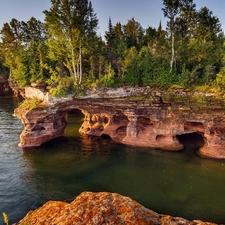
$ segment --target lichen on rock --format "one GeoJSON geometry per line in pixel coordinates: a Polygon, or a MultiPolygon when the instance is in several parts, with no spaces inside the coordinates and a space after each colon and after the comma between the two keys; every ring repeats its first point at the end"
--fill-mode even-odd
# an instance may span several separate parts
{"type": "Polygon", "coordinates": [[[161,215],[151,210],[146,208],[137,202],[128,197],[120,195],[116,193],[102,192],[82,192],[75,200],[70,203],[55,201],[49,201],[39,208],[30,212],[20,221],[13,225],[21,225],[25,224],[34,225],[104,225],[173,225],[216,225],[213,223],[208,223],[197,220],[191,221],[178,217],[174,217],[166,215],[161,215]]]}

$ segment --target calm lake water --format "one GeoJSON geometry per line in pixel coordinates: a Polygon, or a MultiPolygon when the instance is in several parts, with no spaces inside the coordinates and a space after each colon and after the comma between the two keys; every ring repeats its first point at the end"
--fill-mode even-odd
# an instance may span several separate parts
{"type": "MultiPolygon", "coordinates": [[[[225,161],[202,159],[197,155],[197,137],[190,136],[186,142],[185,150],[178,152],[167,152],[154,149],[129,147],[115,143],[108,139],[88,137],[79,135],[78,130],[83,118],[77,111],[68,115],[68,126],[64,136],[48,143],[42,147],[25,151],[17,147],[19,136],[23,128],[20,120],[12,117],[13,111],[17,106],[19,99],[4,95],[0,100],[0,213],[7,212],[11,223],[19,221],[27,212],[40,206],[49,200],[56,200],[71,201],[83,191],[103,191],[116,192],[130,197],[145,206],[159,213],[183,217],[190,220],[197,219],[219,223],[225,223],[225,161]]],[[[1,215],[0,224],[4,224],[1,215]]]]}

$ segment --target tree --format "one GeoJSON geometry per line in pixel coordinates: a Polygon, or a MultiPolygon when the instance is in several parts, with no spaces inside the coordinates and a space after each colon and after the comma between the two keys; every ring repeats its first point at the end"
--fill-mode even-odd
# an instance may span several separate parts
{"type": "Polygon", "coordinates": [[[51,0],[52,5],[49,11],[44,10],[46,26],[48,30],[47,34],[48,36],[48,44],[50,52],[50,58],[59,62],[59,67],[62,75],[62,66],[66,67],[69,72],[70,76],[73,77],[76,84],[81,84],[83,73],[83,66],[82,64],[83,60],[83,56],[88,50],[88,45],[92,40],[95,35],[96,37],[96,32],[98,21],[92,7],[92,3],[87,0],[51,0]]]}
{"type": "Polygon", "coordinates": [[[113,49],[112,51],[113,44],[115,40],[115,35],[113,27],[111,20],[111,18],[109,18],[108,29],[109,30],[105,32],[105,37],[107,49],[107,54],[109,62],[112,64],[113,60],[113,52],[112,54],[113,49]]]}
{"type": "Polygon", "coordinates": [[[135,47],[140,49],[142,44],[143,44],[144,31],[140,23],[134,20],[136,19],[133,18],[129,20],[128,20],[127,24],[124,27],[124,34],[125,40],[127,44],[128,48],[135,47]]]}
{"type": "Polygon", "coordinates": [[[32,17],[27,23],[23,21],[19,21],[13,18],[9,23],[5,23],[1,31],[1,37],[2,41],[0,45],[0,49],[2,54],[4,58],[4,63],[10,70],[10,76],[18,86],[22,87],[30,83],[31,76],[34,82],[35,81],[41,78],[43,79],[43,72],[42,65],[44,58],[45,53],[41,50],[44,48],[39,46],[44,45],[45,34],[45,30],[43,27],[43,23],[39,21],[32,17]],[[35,75],[40,74],[37,76],[35,75]]]}
{"type": "Polygon", "coordinates": [[[125,82],[129,85],[133,86],[142,84],[141,83],[141,79],[140,74],[138,68],[138,52],[135,46],[132,46],[126,53],[126,55],[123,61],[123,65],[122,69],[124,73],[125,82]]]}
{"type": "Polygon", "coordinates": [[[29,44],[31,40],[37,41],[41,40],[45,40],[46,38],[46,32],[47,32],[45,28],[43,23],[39,20],[33,17],[31,17],[26,23],[22,21],[21,23],[24,34],[23,38],[23,42],[29,44]]]}
{"type": "MultiPolygon", "coordinates": [[[[89,61],[88,59],[89,67],[89,72],[88,81],[91,82],[95,82],[96,79],[100,79],[104,72],[104,67],[106,59],[106,47],[105,42],[100,38],[102,37],[97,37],[94,45],[93,43],[89,48],[91,47],[92,49],[89,55],[89,61]]],[[[87,65],[86,67],[88,67],[87,65]]]]}
{"type": "Polygon", "coordinates": [[[190,37],[191,36],[196,25],[196,12],[197,14],[196,8],[196,4],[192,2],[194,1],[192,0],[180,0],[179,3],[179,15],[180,16],[176,17],[175,24],[175,31],[177,36],[182,39],[182,41],[186,38],[190,37]]]}
{"type": "Polygon", "coordinates": [[[202,82],[208,83],[211,78],[215,78],[216,73],[222,65],[222,53],[224,36],[220,34],[221,30],[221,25],[218,18],[214,16],[212,12],[207,8],[203,7],[196,13],[195,22],[195,26],[192,30],[192,34],[189,39],[188,49],[190,57],[189,58],[189,67],[197,67],[195,66],[201,67],[201,77],[203,80],[202,82]],[[211,75],[214,73],[214,76],[211,75]]]}
{"type": "Polygon", "coordinates": [[[1,31],[1,37],[2,41],[0,46],[2,55],[3,55],[4,59],[4,65],[8,67],[10,71],[9,77],[17,81],[17,85],[22,86],[24,85],[28,82],[25,78],[25,70],[22,62],[23,56],[22,35],[21,24],[22,23],[17,20],[13,18],[10,23],[5,23],[1,31]]]}
{"type": "Polygon", "coordinates": [[[175,46],[174,39],[175,25],[175,21],[177,14],[178,16],[179,10],[179,0],[163,0],[163,2],[164,8],[162,9],[164,13],[164,17],[166,17],[170,20],[167,23],[168,28],[171,34],[171,43],[172,47],[171,52],[171,57],[170,66],[171,72],[175,65],[175,46]]]}
{"type": "Polygon", "coordinates": [[[196,26],[196,21],[197,15],[196,6],[193,2],[193,0],[182,0],[180,1],[179,10],[179,14],[176,18],[175,23],[175,32],[176,52],[176,70],[178,73],[182,72],[184,65],[188,69],[192,70],[191,66],[188,61],[187,56],[187,51],[189,44],[190,38],[192,37],[194,30],[196,26]]]}

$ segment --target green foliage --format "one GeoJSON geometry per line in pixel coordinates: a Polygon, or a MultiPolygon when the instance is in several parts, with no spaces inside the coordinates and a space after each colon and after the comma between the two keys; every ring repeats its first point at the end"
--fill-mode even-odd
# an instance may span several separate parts
{"type": "Polygon", "coordinates": [[[184,87],[188,87],[189,85],[189,81],[191,72],[187,69],[186,69],[185,65],[183,65],[181,74],[178,76],[178,84],[184,87]]]}
{"type": "Polygon", "coordinates": [[[26,110],[30,110],[40,108],[42,108],[46,106],[45,102],[42,101],[36,97],[32,97],[34,98],[26,99],[22,102],[20,103],[20,107],[26,110]]]}
{"type": "Polygon", "coordinates": [[[223,66],[223,59],[225,52],[225,38],[221,30],[221,25],[217,17],[213,15],[211,11],[205,7],[197,10],[193,0],[163,0],[163,7],[164,16],[168,19],[167,30],[163,30],[160,22],[158,29],[149,27],[144,30],[140,23],[131,18],[124,26],[118,22],[114,27],[110,17],[108,30],[105,34],[105,43],[96,33],[98,21],[90,0],[78,0],[58,1],[52,0],[50,9],[44,11],[45,17],[45,25],[33,17],[26,22],[13,19],[8,23],[4,24],[0,32],[1,36],[0,49],[0,73],[12,78],[18,87],[23,87],[35,83],[47,82],[50,93],[54,96],[64,96],[68,94],[82,94],[85,87],[98,85],[112,87],[122,85],[142,85],[157,86],[165,88],[175,85],[186,87],[210,85],[225,86],[225,70],[223,66]]]}
{"type": "Polygon", "coordinates": [[[176,81],[177,75],[175,71],[172,71],[171,73],[170,69],[165,69],[163,68],[158,70],[158,74],[156,78],[153,80],[152,85],[158,86],[163,88],[167,88],[171,86],[175,83],[176,83],[176,81]]]}
{"type": "Polygon", "coordinates": [[[16,65],[13,69],[12,67],[11,70],[12,76],[14,80],[19,87],[24,87],[28,85],[29,83],[30,74],[28,72],[27,74],[27,69],[25,64],[24,61],[24,56],[22,55],[18,55],[15,60],[16,65]]]}
{"type": "Polygon", "coordinates": [[[105,67],[105,74],[99,79],[98,83],[101,87],[102,86],[112,87],[116,85],[115,71],[113,69],[111,64],[109,63],[110,64],[106,64],[105,67]]]}
{"type": "Polygon", "coordinates": [[[65,89],[64,91],[61,87],[58,86],[58,87],[51,88],[49,91],[52,96],[57,97],[65,97],[66,95],[65,89]]]}
{"type": "Polygon", "coordinates": [[[208,85],[201,85],[199,86],[195,86],[193,90],[195,91],[204,92],[202,93],[206,92],[210,92],[212,90],[210,86],[208,85]]]}
{"type": "Polygon", "coordinates": [[[45,54],[43,46],[44,46],[44,32],[43,25],[44,24],[32,17],[27,23],[23,21],[17,21],[16,19],[12,19],[10,23],[5,23],[1,31],[2,41],[0,45],[0,51],[2,60],[4,65],[8,67],[10,71],[10,77],[14,79],[15,83],[20,87],[23,87],[29,84],[38,80],[43,80],[44,73],[41,65],[45,59],[45,54]]]}
{"type": "Polygon", "coordinates": [[[75,82],[80,85],[82,81],[83,75],[83,57],[86,52],[87,54],[90,48],[89,46],[89,42],[93,42],[95,40],[96,32],[98,21],[92,7],[92,3],[86,0],[81,1],[77,0],[70,0],[68,1],[51,1],[52,5],[49,11],[46,10],[44,11],[47,30],[48,41],[47,44],[49,48],[49,56],[52,60],[56,60],[61,64],[60,69],[60,73],[62,73],[65,66],[69,72],[70,76],[73,77],[75,82]]]}
{"type": "Polygon", "coordinates": [[[216,76],[216,84],[220,86],[225,86],[225,67],[222,67],[220,71],[216,76]]]}
{"type": "Polygon", "coordinates": [[[46,60],[46,47],[45,43],[41,40],[36,41],[33,39],[32,39],[28,48],[26,49],[25,54],[25,62],[24,64],[26,65],[28,73],[30,78],[29,82],[32,83],[37,83],[44,82],[48,75],[46,74],[44,69],[44,65],[43,65],[46,60]]]}
{"type": "Polygon", "coordinates": [[[138,52],[136,48],[137,47],[133,47],[128,50],[125,58],[123,62],[123,69],[125,77],[124,80],[126,84],[133,86],[141,84],[141,81],[140,72],[138,69],[138,52]]]}
{"type": "Polygon", "coordinates": [[[55,74],[54,74],[45,82],[47,82],[49,91],[52,96],[57,97],[63,97],[67,95],[67,94],[74,93],[75,91],[75,83],[73,77],[60,77],[55,74]]]}

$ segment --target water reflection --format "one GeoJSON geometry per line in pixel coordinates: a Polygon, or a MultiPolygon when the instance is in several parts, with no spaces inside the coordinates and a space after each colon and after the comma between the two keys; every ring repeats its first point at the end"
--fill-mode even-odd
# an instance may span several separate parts
{"type": "Polygon", "coordinates": [[[104,191],[117,192],[121,194],[129,196],[145,206],[154,210],[160,213],[184,217],[190,219],[198,219],[220,223],[225,223],[224,213],[225,209],[225,195],[224,191],[225,185],[225,163],[212,160],[201,159],[197,154],[198,147],[202,144],[202,138],[195,134],[180,137],[185,146],[182,152],[169,152],[156,149],[131,147],[118,144],[107,138],[80,136],[77,131],[82,121],[82,115],[76,119],[69,115],[68,119],[69,123],[64,137],[53,140],[42,147],[27,151],[24,151],[24,158],[30,167],[24,179],[25,187],[29,182],[31,196],[38,196],[39,200],[41,204],[50,199],[71,201],[74,197],[78,195],[83,191],[104,191]],[[198,145],[194,144],[191,140],[195,141],[199,140],[198,145]]]}

